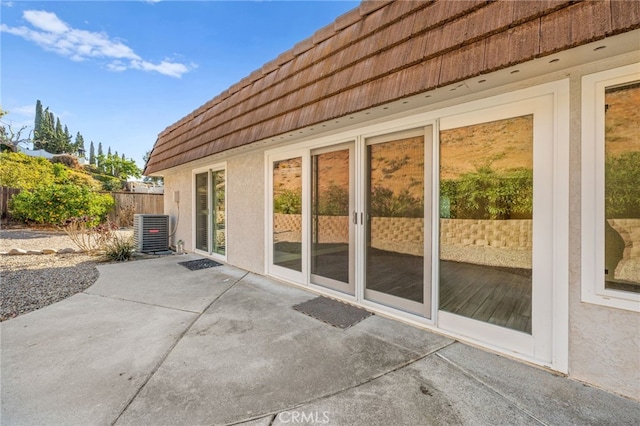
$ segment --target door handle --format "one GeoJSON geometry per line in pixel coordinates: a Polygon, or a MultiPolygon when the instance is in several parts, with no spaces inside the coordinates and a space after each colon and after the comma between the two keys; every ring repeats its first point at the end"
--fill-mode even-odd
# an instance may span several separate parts
{"type": "Polygon", "coordinates": [[[353,211],[353,223],[357,225],[358,221],[357,216],[357,212],[355,211],[353,211]]]}

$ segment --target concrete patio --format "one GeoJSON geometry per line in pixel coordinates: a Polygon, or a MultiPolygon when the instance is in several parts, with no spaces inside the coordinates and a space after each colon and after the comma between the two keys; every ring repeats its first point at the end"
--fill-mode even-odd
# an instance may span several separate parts
{"type": "Polygon", "coordinates": [[[375,315],[343,331],[292,309],[293,305],[317,297],[311,293],[225,265],[193,272],[176,263],[199,258],[187,255],[99,266],[100,278],[92,287],[65,300],[1,324],[1,425],[130,425],[277,424],[377,425],[468,424],[637,425],[640,421],[640,403],[466,345],[432,333],[375,315]]]}

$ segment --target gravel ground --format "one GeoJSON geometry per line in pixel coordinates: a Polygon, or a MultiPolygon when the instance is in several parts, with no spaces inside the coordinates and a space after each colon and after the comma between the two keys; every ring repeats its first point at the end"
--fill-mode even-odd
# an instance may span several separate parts
{"type": "Polygon", "coordinates": [[[2,295],[0,306],[0,322],[41,308],[66,298],[84,290],[93,284],[97,279],[99,274],[96,268],[96,258],[80,254],[66,254],[62,255],[34,255],[0,256],[0,272],[1,276],[0,291],[2,295]]]}
{"type": "MultiPolygon", "coordinates": [[[[99,274],[95,266],[101,259],[78,253],[74,254],[28,255],[0,255],[0,322],[41,308],[66,298],[84,290],[93,284],[97,279],[99,274]]],[[[79,249],[64,232],[32,229],[2,229],[0,233],[0,251],[8,251],[14,247],[26,250],[59,249],[68,248],[79,249]]]]}

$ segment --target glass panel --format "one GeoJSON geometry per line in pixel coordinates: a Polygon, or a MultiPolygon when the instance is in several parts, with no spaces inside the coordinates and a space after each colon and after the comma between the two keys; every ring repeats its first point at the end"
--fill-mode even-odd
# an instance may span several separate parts
{"type": "Polygon", "coordinates": [[[273,264],[298,271],[302,271],[302,256],[301,252],[302,244],[302,157],[273,162],[273,264]]]}
{"type": "Polygon", "coordinates": [[[533,170],[533,115],[519,117],[442,131],[440,137],[440,309],[445,311],[531,334],[533,170]]]}
{"type": "Polygon", "coordinates": [[[312,156],[312,233],[311,256],[311,273],[345,283],[349,283],[349,273],[350,263],[349,258],[350,240],[349,230],[350,226],[349,187],[350,182],[349,149],[341,150],[312,156]]]}
{"type": "Polygon", "coordinates": [[[418,136],[399,139],[388,142],[374,144],[367,146],[368,166],[367,214],[368,212],[366,259],[366,288],[401,298],[422,303],[424,298],[424,136],[418,136]]]}
{"type": "Polygon", "coordinates": [[[605,288],[640,293],[640,107],[640,81],[620,86],[610,87],[605,90],[605,220],[605,288]]]}
{"type": "Polygon", "coordinates": [[[195,181],[196,188],[195,213],[195,220],[196,248],[200,250],[209,251],[208,244],[208,173],[202,173],[196,174],[195,181]]]}
{"type": "Polygon", "coordinates": [[[223,170],[212,172],[212,181],[213,195],[212,193],[213,207],[212,225],[213,233],[213,252],[221,255],[225,254],[226,243],[225,232],[225,220],[226,216],[225,207],[225,171],[223,170]]]}

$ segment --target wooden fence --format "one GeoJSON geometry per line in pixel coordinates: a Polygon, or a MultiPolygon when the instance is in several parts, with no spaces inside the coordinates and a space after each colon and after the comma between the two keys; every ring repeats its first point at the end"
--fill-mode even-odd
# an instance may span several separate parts
{"type": "Polygon", "coordinates": [[[108,215],[108,219],[122,227],[128,227],[133,226],[133,214],[163,214],[164,208],[164,194],[143,193],[121,192],[110,192],[115,201],[114,206],[108,215]]]}
{"type": "MultiPolygon", "coordinates": [[[[111,211],[109,212],[108,219],[122,227],[133,226],[133,215],[138,213],[147,214],[163,214],[164,207],[163,194],[122,192],[108,192],[113,196],[115,203],[111,211]]],[[[16,194],[20,192],[19,189],[4,187],[0,187],[0,207],[1,217],[3,221],[11,219],[8,209],[9,200],[16,194]]]]}
{"type": "Polygon", "coordinates": [[[16,194],[20,192],[20,189],[5,187],[0,187],[0,217],[2,220],[6,220],[10,219],[10,215],[8,209],[9,202],[12,197],[16,194]]]}

